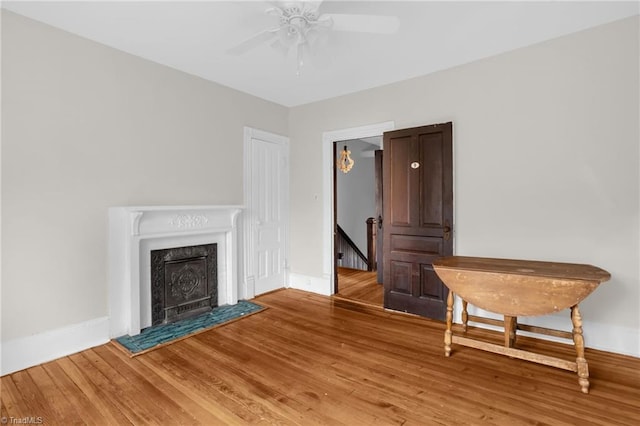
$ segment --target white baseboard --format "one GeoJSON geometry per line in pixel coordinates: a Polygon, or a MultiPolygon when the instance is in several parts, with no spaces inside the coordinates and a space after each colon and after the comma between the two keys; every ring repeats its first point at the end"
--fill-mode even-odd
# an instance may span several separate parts
{"type": "Polygon", "coordinates": [[[5,375],[46,362],[109,342],[109,317],[101,317],[81,323],[30,336],[18,338],[2,342],[0,364],[0,375],[5,375]]]}
{"type": "Polygon", "coordinates": [[[583,324],[583,328],[585,343],[586,347],[640,358],[640,335],[639,330],[626,327],[606,325],[596,322],[585,320],[583,324]]]}
{"type": "Polygon", "coordinates": [[[294,273],[289,273],[289,288],[297,289],[311,292],[327,296],[334,294],[330,277],[317,277],[294,273]]]}

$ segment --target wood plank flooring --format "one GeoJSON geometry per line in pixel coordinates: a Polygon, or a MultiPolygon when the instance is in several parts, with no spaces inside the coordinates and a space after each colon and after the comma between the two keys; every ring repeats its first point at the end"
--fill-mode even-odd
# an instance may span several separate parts
{"type": "MultiPolygon", "coordinates": [[[[45,425],[145,425],[241,425],[245,424],[354,425],[439,425],[486,424],[511,425],[637,425],[640,418],[640,359],[588,349],[586,354],[591,372],[591,389],[588,395],[582,394],[574,373],[454,345],[451,358],[443,357],[443,323],[290,289],[259,296],[255,301],[267,307],[265,311],[131,359],[110,343],[0,378],[2,415],[9,420],[41,417],[45,425]]],[[[548,342],[538,342],[523,337],[517,341],[525,347],[570,359],[574,356],[571,346],[548,342]]],[[[469,333],[499,342],[502,336],[490,331],[472,329],[469,333]]]]}
{"type": "Polygon", "coordinates": [[[383,286],[377,283],[377,272],[371,272],[348,268],[338,267],[338,296],[342,298],[357,301],[366,304],[383,307],[383,286]]]}

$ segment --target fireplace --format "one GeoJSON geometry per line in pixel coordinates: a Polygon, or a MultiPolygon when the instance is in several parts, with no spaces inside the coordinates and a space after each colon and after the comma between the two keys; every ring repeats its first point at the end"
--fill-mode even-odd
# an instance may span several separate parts
{"type": "Polygon", "coordinates": [[[113,207],[109,209],[109,267],[108,271],[110,332],[111,337],[119,337],[126,334],[133,336],[156,323],[158,312],[166,310],[167,306],[160,308],[156,306],[158,290],[153,288],[152,253],[156,251],[165,252],[160,256],[168,261],[162,265],[162,273],[175,287],[175,293],[165,294],[165,301],[169,302],[169,311],[164,314],[160,323],[205,311],[214,306],[237,304],[239,296],[245,295],[238,285],[238,247],[237,220],[241,211],[241,206],[144,206],[140,207],[113,207]],[[213,249],[193,248],[214,245],[213,249]],[[206,281],[206,290],[198,286],[206,281]],[[206,269],[206,275],[201,272],[206,269]]]}
{"type": "Polygon", "coordinates": [[[152,326],[172,322],[207,312],[217,305],[217,243],[157,250],[151,250],[151,302],[152,326]]]}

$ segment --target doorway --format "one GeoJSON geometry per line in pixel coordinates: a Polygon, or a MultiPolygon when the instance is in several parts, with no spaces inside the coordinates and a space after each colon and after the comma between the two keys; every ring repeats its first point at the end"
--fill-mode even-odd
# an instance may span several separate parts
{"type": "Polygon", "coordinates": [[[334,142],[334,174],[335,240],[334,244],[336,292],[339,297],[381,307],[383,303],[383,289],[377,273],[377,264],[376,241],[378,237],[377,219],[378,215],[377,209],[379,193],[377,181],[381,179],[376,163],[376,153],[380,154],[382,145],[382,136],[370,137],[334,142]],[[341,164],[348,167],[337,167],[341,164]]]}
{"type": "MultiPolygon", "coordinates": [[[[452,192],[452,127],[450,122],[443,125],[436,125],[404,130],[415,135],[393,134],[394,138],[408,136],[417,142],[418,161],[413,160],[409,166],[421,176],[417,181],[423,183],[424,170],[432,171],[440,169],[437,163],[431,167],[431,160],[439,157],[444,162],[439,166],[446,166],[446,176],[442,176],[444,184],[441,194],[447,199],[441,220],[431,223],[432,206],[425,210],[411,208],[411,218],[416,217],[418,221],[415,230],[426,234],[415,240],[409,236],[396,238],[396,229],[388,235],[383,225],[383,240],[390,240],[392,236],[401,242],[414,242],[425,255],[432,258],[452,253],[453,217],[452,192]],[[423,248],[423,237],[431,238],[432,242],[440,238],[439,249],[423,248]],[[428,140],[442,142],[424,144],[428,140]],[[431,155],[439,150],[442,155],[431,155]],[[424,224],[428,229],[421,230],[424,224]]],[[[384,281],[386,285],[385,304],[387,308],[438,318],[442,316],[442,302],[446,296],[447,289],[435,278],[429,260],[413,262],[408,259],[391,259],[386,257],[384,264],[384,281]],[[419,312],[415,307],[427,301],[427,312],[419,312]],[[386,295],[390,296],[388,304],[386,295]]],[[[323,138],[324,189],[323,234],[323,271],[328,286],[326,294],[334,294],[338,292],[337,266],[335,260],[335,205],[332,192],[335,169],[335,161],[334,142],[383,134],[394,130],[394,122],[388,122],[375,125],[324,133],[323,138]]],[[[436,193],[419,193],[419,199],[426,195],[427,199],[436,193]]],[[[405,252],[414,250],[408,246],[394,251],[405,252]]],[[[418,188],[427,188],[419,183],[410,186],[418,188]]],[[[387,212],[394,224],[392,212],[387,212]]],[[[403,190],[398,193],[409,193],[403,190]]],[[[412,224],[413,218],[407,224],[412,224]]]]}
{"type": "Polygon", "coordinates": [[[393,121],[379,123],[358,127],[323,132],[322,140],[323,176],[323,192],[322,196],[323,204],[323,221],[322,225],[323,233],[322,262],[323,279],[322,283],[323,287],[318,289],[322,294],[334,295],[337,291],[336,267],[334,253],[334,234],[335,226],[334,219],[335,215],[334,206],[334,181],[335,163],[334,142],[339,141],[380,136],[387,131],[393,130],[395,126],[393,121]]]}

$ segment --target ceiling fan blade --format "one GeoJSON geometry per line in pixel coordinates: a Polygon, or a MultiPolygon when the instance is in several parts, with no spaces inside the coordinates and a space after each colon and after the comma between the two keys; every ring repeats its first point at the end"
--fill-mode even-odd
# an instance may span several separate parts
{"type": "Polygon", "coordinates": [[[282,17],[283,15],[283,10],[279,7],[271,7],[273,8],[266,9],[264,13],[268,15],[276,16],[278,17],[282,17]]]}
{"type": "Polygon", "coordinates": [[[241,55],[254,48],[262,44],[267,42],[277,36],[277,34],[281,27],[276,27],[269,29],[265,30],[257,34],[235,46],[227,50],[227,54],[235,56],[241,55]]]}
{"type": "Polygon", "coordinates": [[[339,31],[345,31],[384,34],[392,34],[397,32],[399,28],[399,18],[395,16],[373,15],[339,14],[332,14],[324,14],[330,16],[333,22],[332,30],[339,31]]]}

